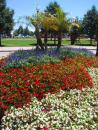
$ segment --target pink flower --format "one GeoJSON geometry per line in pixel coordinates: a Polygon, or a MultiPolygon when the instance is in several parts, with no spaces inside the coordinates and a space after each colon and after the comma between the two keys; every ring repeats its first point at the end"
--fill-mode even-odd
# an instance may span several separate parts
{"type": "Polygon", "coordinates": [[[45,109],[41,110],[45,113],[48,111],[45,109]]]}
{"type": "Polygon", "coordinates": [[[55,130],[53,127],[51,130],[55,130]]]}

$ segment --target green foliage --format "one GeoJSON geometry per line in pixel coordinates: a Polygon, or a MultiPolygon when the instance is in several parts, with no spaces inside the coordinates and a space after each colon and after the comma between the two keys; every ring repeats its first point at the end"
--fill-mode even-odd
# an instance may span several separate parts
{"type": "Polygon", "coordinates": [[[6,7],[6,1],[5,0],[1,0],[0,3],[0,32],[2,32],[4,27],[5,20],[3,14],[4,11],[6,7]]]}
{"type": "Polygon", "coordinates": [[[7,7],[6,6],[6,1],[5,0],[1,0],[0,3],[0,34],[1,32],[6,34],[6,35],[10,36],[11,31],[13,28],[14,23],[13,20],[14,11],[10,9],[7,7]]]}
{"type": "Polygon", "coordinates": [[[33,36],[33,32],[28,29],[30,28],[27,27],[23,28],[20,24],[19,28],[14,31],[14,36],[22,35],[23,36],[33,36]]]}
{"type": "Polygon", "coordinates": [[[18,29],[18,34],[23,34],[23,27],[20,25],[18,29]]]}
{"type": "Polygon", "coordinates": [[[67,19],[66,15],[61,8],[56,8],[56,17],[57,21],[58,31],[62,31],[62,32],[68,29],[69,21],[67,19]]]}
{"type": "Polygon", "coordinates": [[[46,7],[45,12],[47,12],[51,14],[51,15],[55,15],[56,14],[56,10],[57,8],[61,8],[59,4],[55,1],[56,2],[50,2],[50,4],[46,7]]]}
{"type": "Polygon", "coordinates": [[[84,33],[88,35],[92,40],[93,36],[94,38],[96,25],[96,21],[95,18],[96,20],[97,11],[95,6],[93,6],[91,10],[90,10],[84,15],[83,22],[83,27],[84,33]]]}
{"type": "Polygon", "coordinates": [[[17,51],[13,54],[8,57],[6,61],[5,67],[8,68],[18,68],[26,66],[30,66],[31,64],[35,65],[46,64],[50,63],[54,64],[58,63],[62,60],[66,58],[73,58],[79,56],[88,56],[86,57],[90,56],[89,57],[93,55],[88,51],[84,50],[73,50],[69,48],[65,48],[67,49],[60,49],[59,52],[55,52],[57,51],[51,49],[46,52],[36,52],[33,50],[26,51],[22,50],[17,51]]]}
{"type": "Polygon", "coordinates": [[[45,64],[50,63],[55,64],[60,62],[61,61],[57,58],[51,56],[45,55],[40,59],[39,58],[38,63],[41,64],[45,64]]]}
{"type": "MultiPolygon", "coordinates": [[[[52,57],[52,56],[45,55],[41,57],[31,56],[30,56],[24,59],[18,60],[13,61],[7,64],[6,67],[7,68],[19,68],[27,66],[30,66],[31,64],[35,65],[40,64],[46,64],[50,63],[55,64],[60,62],[61,61],[57,58],[52,57]]],[[[21,56],[20,54],[19,57],[21,56]]]]}

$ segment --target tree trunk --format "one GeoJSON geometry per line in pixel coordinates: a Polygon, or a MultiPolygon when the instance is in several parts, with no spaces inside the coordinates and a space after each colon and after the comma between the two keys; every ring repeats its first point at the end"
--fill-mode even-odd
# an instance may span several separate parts
{"type": "Polygon", "coordinates": [[[54,45],[56,45],[56,35],[54,33],[54,45]]]}
{"type": "Polygon", "coordinates": [[[48,33],[49,32],[45,31],[44,39],[45,49],[46,52],[47,48],[47,43],[48,39],[47,41],[48,33]]]}
{"type": "Polygon", "coordinates": [[[97,41],[97,47],[96,52],[96,56],[98,56],[98,39],[97,41]]]}
{"type": "Polygon", "coordinates": [[[37,40],[37,44],[36,48],[37,50],[41,48],[41,50],[45,50],[44,49],[42,41],[39,30],[40,29],[36,28],[35,35],[37,40]]]}
{"type": "Polygon", "coordinates": [[[62,40],[62,32],[58,32],[58,43],[57,48],[58,52],[61,46],[62,40]]]}
{"type": "Polygon", "coordinates": [[[92,46],[92,38],[90,38],[90,43],[92,46]]]}
{"type": "Polygon", "coordinates": [[[51,36],[51,42],[52,40],[52,33],[50,34],[51,36]]]}
{"type": "Polygon", "coordinates": [[[0,34],[0,47],[1,45],[1,32],[0,34]]]}
{"type": "Polygon", "coordinates": [[[70,38],[71,42],[71,45],[74,45],[75,43],[75,38],[74,34],[71,34],[70,38]]]}

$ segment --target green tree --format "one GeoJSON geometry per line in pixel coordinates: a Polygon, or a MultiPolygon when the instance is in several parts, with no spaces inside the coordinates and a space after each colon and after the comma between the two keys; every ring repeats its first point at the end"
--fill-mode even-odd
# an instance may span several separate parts
{"type": "Polygon", "coordinates": [[[5,24],[4,27],[5,25],[4,30],[3,32],[8,36],[11,36],[11,32],[13,28],[14,24],[13,18],[14,12],[14,11],[8,8],[6,8],[4,12],[5,20],[5,24]]]}
{"type": "Polygon", "coordinates": [[[92,39],[93,39],[95,34],[96,20],[95,21],[96,17],[97,11],[95,6],[94,6],[90,9],[92,10],[87,11],[87,12],[84,16],[83,21],[82,25],[83,23],[83,27],[84,33],[88,35],[90,39],[90,43],[92,44],[92,39]]]}
{"type": "Polygon", "coordinates": [[[50,4],[46,7],[45,12],[52,14],[50,15],[55,15],[56,14],[56,10],[57,8],[61,8],[59,4],[55,1],[56,2],[50,2],[50,4]]]}
{"type": "MultiPolygon", "coordinates": [[[[46,8],[44,12],[50,14],[54,16],[56,15],[56,12],[57,12],[57,8],[60,8],[61,9],[60,5],[55,1],[54,2],[50,2],[49,5],[46,8]]],[[[49,30],[50,33],[51,39],[52,40],[52,38],[54,38],[54,44],[56,43],[57,32],[53,30],[49,30]]],[[[47,32],[45,33],[46,34],[47,32]]],[[[46,37],[46,36],[45,37],[46,37]]],[[[46,38],[45,39],[46,39],[46,38]]],[[[46,41],[46,40],[45,41],[46,41]]]]}
{"type": "Polygon", "coordinates": [[[44,35],[44,40],[45,50],[47,50],[47,47],[48,35],[50,32],[55,32],[55,34],[58,30],[57,24],[57,20],[56,17],[55,17],[52,15],[48,13],[44,13],[42,21],[42,29],[41,30],[44,35]]]}
{"type": "Polygon", "coordinates": [[[32,36],[34,35],[34,32],[33,31],[29,31],[29,35],[32,36]]]}
{"type": "Polygon", "coordinates": [[[18,33],[18,29],[16,29],[13,34],[14,36],[18,36],[19,34],[18,33]]]}
{"type": "Polygon", "coordinates": [[[3,33],[7,35],[10,35],[12,28],[13,30],[13,24],[14,26],[13,22],[14,24],[13,19],[14,11],[6,7],[6,0],[0,0],[0,47],[1,45],[1,34],[3,33]]]}
{"type": "Polygon", "coordinates": [[[80,34],[80,26],[78,22],[79,21],[75,21],[71,23],[70,30],[70,35],[71,45],[74,45],[76,41],[80,34]]]}
{"type": "Polygon", "coordinates": [[[22,34],[23,35],[24,30],[22,26],[20,25],[18,29],[18,34],[22,34]]]}
{"type": "Polygon", "coordinates": [[[56,11],[56,17],[55,15],[57,23],[57,26],[58,30],[57,28],[58,34],[58,48],[56,49],[59,49],[61,45],[62,41],[62,36],[64,31],[65,33],[65,29],[67,31],[68,30],[69,22],[67,19],[66,15],[61,8],[57,8],[56,11]]]}
{"type": "Polygon", "coordinates": [[[24,27],[23,34],[25,36],[26,36],[30,34],[30,32],[27,26],[25,29],[24,27]]]}
{"type": "Polygon", "coordinates": [[[0,0],[0,47],[1,45],[1,33],[2,33],[4,29],[4,25],[5,21],[3,13],[6,6],[6,1],[4,0],[0,0]]]}
{"type": "Polygon", "coordinates": [[[40,31],[42,27],[42,25],[43,13],[38,13],[35,15],[32,16],[34,17],[29,17],[25,18],[35,27],[35,32],[34,33],[36,37],[37,41],[37,43],[36,50],[40,50],[38,49],[44,50],[43,43],[41,37],[40,31]]]}

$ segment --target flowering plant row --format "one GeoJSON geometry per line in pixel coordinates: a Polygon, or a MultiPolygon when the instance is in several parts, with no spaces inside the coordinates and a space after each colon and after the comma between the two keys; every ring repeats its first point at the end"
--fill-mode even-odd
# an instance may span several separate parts
{"type": "MultiPolygon", "coordinates": [[[[34,66],[32,65],[29,67],[17,68],[13,68],[5,70],[1,67],[0,72],[0,108],[3,109],[7,109],[8,107],[13,105],[17,107],[21,107],[25,104],[29,103],[31,99],[31,97],[36,97],[40,100],[45,97],[45,96],[47,93],[51,93],[53,94],[60,91],[60,90],[64,90],[77,89],[81,90],[86,87],[91,87],[93,86],[93,82],[92,79],[89,74],[86,67],[84,65],[85,62],[86,66],[89,66],[86,62],[85,58],[81,57],[78,61],[77,59],[79,59],[77,57],[73,59],[72,58],[66,59],[57,64],[52,64],[48,63],[48,64],[34,66]],[[81,61],[82,58],[82,63],[81,61]]],[[[90,67],[92,63],[93,66],[93,61],[90,65],[90,67]]]]}

